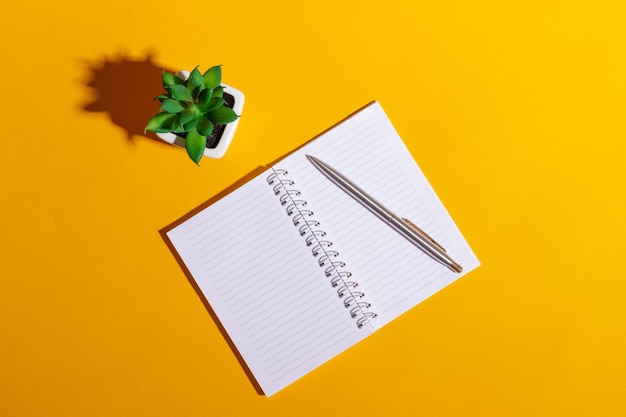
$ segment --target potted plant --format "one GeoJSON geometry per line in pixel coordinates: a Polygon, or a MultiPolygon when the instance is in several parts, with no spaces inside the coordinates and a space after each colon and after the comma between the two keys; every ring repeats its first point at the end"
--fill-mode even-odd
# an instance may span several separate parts
{"type": "Polygon", "coordinates": [[[238,90],[221,82],[221,66],[215,66],[202,73],[196,67],[192,72],[180,71],[175,75],[163,70],[162,81],[165,93],[155,97],[161,102],[160,111],[147,122],[146,129],[156,133],[158,137],[165,141],[185,148],[190,158],[198,165],[202,156],[218,158],[223,156],[231,142],[238,123],[245,96],[238,90]]]}

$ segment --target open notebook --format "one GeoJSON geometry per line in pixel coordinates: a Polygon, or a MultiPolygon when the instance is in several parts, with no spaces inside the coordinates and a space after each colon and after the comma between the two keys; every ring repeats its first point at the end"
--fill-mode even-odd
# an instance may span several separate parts
{"type": "Polygon", "coordinates": [[[273,165],[219,200],[165,230],[165,237],[204,296],[264,393],[270,396],[348,348],[479,265],[478,261],[377,102],[373,102],[273,165]],[[463,268],[463,273],[457,274],[432,259],[332,183],[307,160],[306,153],[318,157],[341,172],[394,212],[410,219],[443,246],[463,268]]]}

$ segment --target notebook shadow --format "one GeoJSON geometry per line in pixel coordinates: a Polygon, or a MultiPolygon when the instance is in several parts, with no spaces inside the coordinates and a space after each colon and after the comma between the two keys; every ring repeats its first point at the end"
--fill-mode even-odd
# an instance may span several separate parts
{"type": "Polygon", "coordinates": [[[265,395],[260,385],[249,368],[232,340],[226,331],[220,320],[208,301],[197,283],[179,255],[174,246],[168,237],[167,232],[227,195],[253,178],[257,176],[267,168],[260,166],[209,200],[194,209],[176,221],[160,230],[159,233],[181,268],[190,284],[195,291],[205,307],[207,311],[212,318],[240,364],[244,372],[250,381],[258,395],[265,395]]]}
{"type": "MultiPolygon", "coordinates": [[[[91,91],[91,95],[86,103],[80,106],[83,111],[96,113],[105,112],[109,117],[111,122],[123,129],[128,140],[132,140],[137,135],[157,140],[159,139],[151,134],[144,134],[145,126],[150,117],[158,112],[159,102],[152,99],[160,94],[161,78],[164,68],[157,66],[153,61],[153,53],[146,53],[145,57],[138,59],[134,59],[122,54],[112,57],[104,57],[96,62],[83,62],[87,67],[85,86],[91,91]]],[[[169,72],[176,72],[169,69],[164,69],[169,72]]]]}

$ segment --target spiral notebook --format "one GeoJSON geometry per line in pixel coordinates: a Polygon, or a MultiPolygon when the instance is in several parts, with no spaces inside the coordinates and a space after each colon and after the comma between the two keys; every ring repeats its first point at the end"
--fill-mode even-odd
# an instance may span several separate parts
{"type": "Polygon", "coordinates": [[[226,195],[180,220],[164,231],[165,238],[208,305],[247,368],[265,394],[270,396],[358,342],[478,266],[479,262],[377,102],[373,102],[277,162],[226,195]],[[444,247],[463,268],[461,275],[436,262],[329,181],[306,159],[306,153],[318,157],[337,169],[394,212],[409,218],[444,247]]]}

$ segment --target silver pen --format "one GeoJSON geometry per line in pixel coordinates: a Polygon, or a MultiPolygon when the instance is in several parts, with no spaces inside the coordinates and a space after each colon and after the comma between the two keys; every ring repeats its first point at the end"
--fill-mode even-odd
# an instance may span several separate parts
{"type": "Polygon", "coordinates": [[[328,165],[316,158],[310,155],[306,155],[308,160],[331,181],[404,237],[414,244],[429,256],[447,267],[458,274],[462,271],[462,267],[449,256],[444,248],[422,230],[407,219],[397,216],[360,188],[340,173],[328,165]]]}

